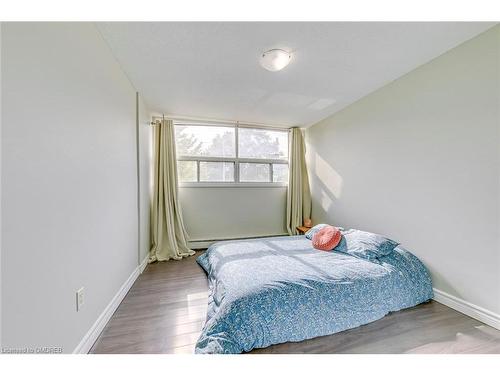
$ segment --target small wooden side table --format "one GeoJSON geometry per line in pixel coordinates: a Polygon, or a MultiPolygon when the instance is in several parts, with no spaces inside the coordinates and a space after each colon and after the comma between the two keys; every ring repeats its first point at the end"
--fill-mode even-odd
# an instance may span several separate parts
{"type": "Polygon", "coordinates": [[[308,227],[302,226],[297,226],[296,228],[299,233],[300,234],[304,234],[312,228],[308,227]]]}

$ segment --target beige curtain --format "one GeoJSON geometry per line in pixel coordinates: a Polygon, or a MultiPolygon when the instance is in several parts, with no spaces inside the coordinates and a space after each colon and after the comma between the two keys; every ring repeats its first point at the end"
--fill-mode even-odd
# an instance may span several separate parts
{"type": "Polygon", "coordinates": [[[289,179],[287,195],[287,214],[286,218],[287,230],[290,235],[298,234],[296,227],[302,225],[304,219],[310,218],[311,212],[311,198],[307,171],[305,157],[305,145],[301,129],[292,127],[290,143],[290,158],[289,179]]]}
{"type": "Polygon", "coordinates": [[[153,196],[151,211],[151,245],[149,262],[162,261],[173,259],[178,260],[196,253],[188,248],[188,237],[183,222],[180,205],[178,199],[177,168],[174,134],[174,126],[172,121],[163,119],[160,124],[153,126],[153,132],[154,174],[153,196]]]}

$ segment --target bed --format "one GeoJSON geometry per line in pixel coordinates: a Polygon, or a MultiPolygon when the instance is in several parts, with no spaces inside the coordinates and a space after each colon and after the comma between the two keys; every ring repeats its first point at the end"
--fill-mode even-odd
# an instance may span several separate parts
{"type": "Polygon", "coordinates": [[[305,236],[284,236],[246,240],[220,242],[213,245],[196,260],[208,274],[209,288],[207,319],[195,349],[195,353],[240,353],[284,342],[295,342],[320,336],[329,335],[375,321],[391,312],[411,307],[429,300],[433,297],[432,285],[428,272],[418,258],[400,246],[396,247],[392,253],[379,259],[368,260],[333,251],[329,252],[316,250],[305,236]]]}

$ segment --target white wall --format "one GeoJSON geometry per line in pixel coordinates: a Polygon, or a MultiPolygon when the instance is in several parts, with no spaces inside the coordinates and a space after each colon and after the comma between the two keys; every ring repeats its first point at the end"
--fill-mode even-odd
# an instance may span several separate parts
{"type": "Polygon", "coordinates": [[[3,347],[20,347],[59,346],[67,353],[73,350],[124,282],[137,266],[138,253],[136,159],[135,148],[136,114],[135,91],[93,25],[88,23],[9,23],[2,26],[2,244],[3,347]],[[79,313],[75,308],[75,290],[85,286],[85,305],[79,313]]]}
{"type": "Polygon", "coordinates": [[[150,219],[151,175],[152,164],[151,160],[152,142],[152,128],[150,124],[152,117],[142,97],[139,94],[138,107],[139,163],[139,191],[140,195],[139,199],[140,207],[140,229],[139,262],[141,262],[149,255],[150,241],[150,219]]]}
{"type": "Polygon", "coordinates": [[[400,242],[419,257],[429,267],[436,288],[496,313],[500,313],[500,166],[499,71],[500,27],[497,26],[402,77],[307,130],[307,151],[313,198],[313,221],[332,223],[386,234],[400,242]]]}
{"type": "Polygon", "coordinates": [[[185,225],[191,241],[238,238],[272,235],[278,235],[286,233],[285,221],[286,209],[286,188],[280,187],[260,187],[256,188],[236,187],[211,188],[206,187],[182,187],[179,192],[179,197],[182,209],[185,225]]]}

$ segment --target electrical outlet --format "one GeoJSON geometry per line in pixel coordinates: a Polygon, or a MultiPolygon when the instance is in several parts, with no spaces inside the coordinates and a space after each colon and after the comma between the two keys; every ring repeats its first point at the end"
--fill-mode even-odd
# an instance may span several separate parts
{"type": "Polygon", "coordinates": [[[83,287],[76,291],[76,310],[79,312],[84,304],[84,287],[83,287]]]}

